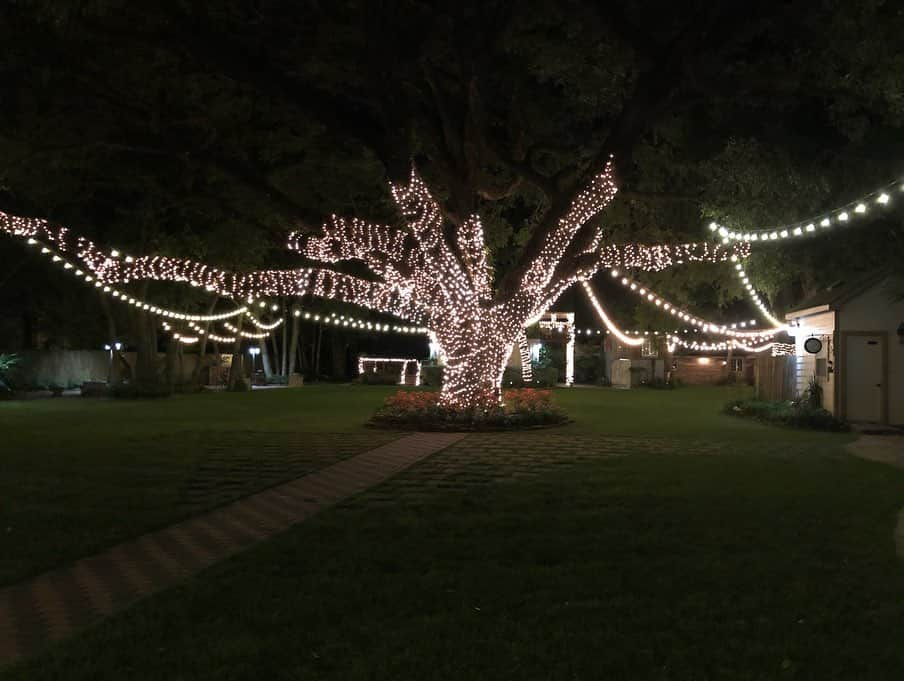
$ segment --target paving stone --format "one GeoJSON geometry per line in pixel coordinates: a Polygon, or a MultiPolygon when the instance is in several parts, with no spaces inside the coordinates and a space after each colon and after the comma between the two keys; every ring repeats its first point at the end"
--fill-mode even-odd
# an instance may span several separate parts
{"type": "MultiPolygon", "coordinates": [[[[418,461],[462,439],[464,434],[417,434],[401,438],[352,457],[338,437],[336,451],[327,456],[328,466],[315,471],[317,462],[305,457],[296,458],[296,470],[306,467],[303,476],[230,503],[218,509],[124,543],[68,566],[0,590],[0,665],[36,651],[55,640],[68,636],[78,627],[108,615],[140,598],[161,590],[233,554],[290,527],[330,505],[381,482],[418,461]]],[[[231,446],[210,457],[186,487],[186,493],[210,495],[213,489],[236,491],[245,488],[243,478],[251,474],[285,480],[287,467],[278,462],[235,456],[234,448],[243,446],[233,440],[231,446]],[[225,469],[232,478],[218,481],[211,471],[221,475],[225,469]]],[[[351,448],[360,452],[360,443],[352,443],[351,448]]],[[[265,446],[265,455],[276,457],[265,446]]]]}

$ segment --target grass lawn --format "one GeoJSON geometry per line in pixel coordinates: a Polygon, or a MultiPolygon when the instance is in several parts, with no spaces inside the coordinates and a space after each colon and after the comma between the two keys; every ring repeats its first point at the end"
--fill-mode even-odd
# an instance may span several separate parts
{"type": "Polygon", "coordinates": [[[90,553],[111,544],[277,483],[306,473],[391,440],[399,435],[361,427],[390,388],[327,385],[301,389],[256,391],[244,394],[217,393],[138,401],[63,399],[0,403],[0,572],[0,584],[9,583],[90,553]]]}
{"type": "MultiPolygon", "coordinates": [[[[768,428],[717,413],[733,389],[685,389],[673,391],[571,390],[556,394],[577,422],[564,428],[516,434],[475,434],[378,487],[48,650],[45,654],[0,673],[0,679],[577,679],[676,680],[699,679],[898,679],[904,672],[904,566],[895,557],[892,536],[897,512],[904,504],[904,472],[850,457],[841,447],[849,437],[768,428]]],[[[318,407],[336,388],[301,390],[294,409],[318,407]]],[[[379,401],[380,392],[348,392],[361,398],[363,416],[379,401]]],[[[198,397],[187,400],[185,409],[203,411],[198,397]]]]}

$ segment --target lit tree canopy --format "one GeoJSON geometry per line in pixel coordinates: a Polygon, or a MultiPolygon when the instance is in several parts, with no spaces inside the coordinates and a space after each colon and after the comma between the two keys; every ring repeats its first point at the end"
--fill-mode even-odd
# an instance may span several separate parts
{"type": "MultiPolygon", "coordinates": [[[[0,9],[1,67],[7,85],[0,118],[1,208],[15,214],[41,215],[133,252],[187,256],[231,270],[296,264],[281,248],[290,229],[316,238],[324,216],[334,213],[396,226],[400,220],[388,186],[408,186],[412,158],[442,215],[443,235],[452,246],[481,227],[488,252],[454,254],[468,270],[492,272],[474,285],[497,302],[512,298],[578,196],[614,153],[619,194],[605,210],[583,224],[573,244],[607,243],[680,243],[701,240],[704,218],[775,223],[794,219],[895,175],[903,113],[895,78],[902,68],[899,40],[904,19],[887,3],[670,3],[649,1],[540,3],[484,2],[471,7],[438,2],[158,3],[131,6],[102,0],[68,10],[45,0],[25,0],[0,9]]],[[[775,295],[900,256],[900,222],[891,221],[851,236],[857,246],[839,249],[837,240],[784,248],[774,268],[755,258],[750,267],[775,295]]],[[[737,299],[741,290],[727,271],[689,267],[657,276],[656,286],[680,301],[692,294],[715,308],[737,299]]],[[[348,276],[362,276],[359,260],[333,263],[348,276]]],[[[17,299],[32,289],[9,282],[0,292],[17,299]]]]}

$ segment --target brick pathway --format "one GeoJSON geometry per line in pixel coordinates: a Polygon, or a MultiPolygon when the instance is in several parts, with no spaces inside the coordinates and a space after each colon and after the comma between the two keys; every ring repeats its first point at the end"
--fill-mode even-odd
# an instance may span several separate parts
{"type": "Polygon", "coordinates": [[[306,519],[320,510],[377,484],[429,455],[462,439],[464,434],[425,433],[408,436],[334,464],[319,471],[239,500],[213,511],[121,544],[99,554],[15,585],[0,589],[0,665],[35,651],[48,642],[66,637],[75,630],[123,608],[135,600],[163,589],[188,576],[306,519]]]}

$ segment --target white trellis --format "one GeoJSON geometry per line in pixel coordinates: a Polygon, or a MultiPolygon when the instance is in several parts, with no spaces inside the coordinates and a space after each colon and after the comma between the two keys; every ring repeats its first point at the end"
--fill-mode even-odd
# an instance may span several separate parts
{"type": "Polygon", "coordinates": [[[400,365],[400,377],[399,384],[404,386],[409,364],[415,365],[415,386],[420,386],[420,360],[413,358],[398,358],[376,357],[369,357],[359,356],[358,361],[358,368],[359,374],[363,374],[367,372],[376,373],[380,370],[381,365],[400,365]]]}
{"type": "Polygon", "coordinates": [[[538,322],[539,328],[562,334],[565,340],[566,369],[565,374],[565,382],[567,386],[571,386],[574,381],[574,350],[575,334],[574,323],[575,315],[571,312],[546,312],[538,322]]]}

